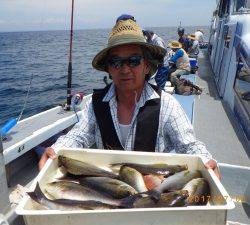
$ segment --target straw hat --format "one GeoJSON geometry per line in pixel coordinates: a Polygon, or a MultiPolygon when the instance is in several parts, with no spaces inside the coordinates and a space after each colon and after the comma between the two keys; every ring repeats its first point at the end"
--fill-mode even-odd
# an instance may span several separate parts
{"type": "Polygon", "coordinates": [[[148,60],[151,65],[151,69],[149,73],[151,75],[155,73],[159,64],[162,63],[164,57],[167,51],[162,47],[147,43],[143,34],[142,30],[138,24],[134,21],[130,19],[127,20],[119,20],[115,25],[109,35],[107,47],[100,51],[94,58],[92,62],[92,66],[96,69],[102,71],[107,71],[106,64],[106,60],[109,52],[112,48],[123,45],[130,44],[134,44],[142,46],[149,54],[148,60]]]}
{"type": "Polygon", "coordinates": [[[180,42],[176,41],[172,41],[168,44],[168,48],[169,47],[173,49],[182,48],[182,44],[180,42]]]}
{"type": "Polygon", "coordinates": [[[197,31],[199,31],[203,33],[204,35],[204,30],[202,29],[197,29],[197,31]]]}
{"type": "Polygon", "coordinates": [[[189,34],[187,38],[193,40],[197,40],[196,36],[193,34],[190,35],[189,34]]]}

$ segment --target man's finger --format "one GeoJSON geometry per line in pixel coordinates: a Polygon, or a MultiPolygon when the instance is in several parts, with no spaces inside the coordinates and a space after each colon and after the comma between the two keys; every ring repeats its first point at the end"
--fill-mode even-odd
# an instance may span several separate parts
{"type": "Polygon", "coordinates": [[[48,158],[55,159],[56,157],[56,156],[55,152],[53,148],[47,148],[41,158],[39,162],[39,170],[41,170],[44,166],[45,164],[48,159],[48,158]]]}
{"type": "Polygon", "coordinates": [[[55,159],[56,157],[56,155],[53,149],[52,148],[48,148],[46,152],[48,157],[52,159],[55,159]]]}
{"type": "Polygon", "coordinates": [[[221,180],[221,177],[218,166],[217,167],[217,162],[214,160],[212,159],[208,161],[205,165],[206,168],[208,169],[212,169],[217,177],[218,177],[219,180],[221,180]]]}
{"type": "Polygon", "coordinates": [[[46,153],[44,153],[41,158],[39,162],[39,170],[41,170],[48,159],[48,157],[46,153]]]}

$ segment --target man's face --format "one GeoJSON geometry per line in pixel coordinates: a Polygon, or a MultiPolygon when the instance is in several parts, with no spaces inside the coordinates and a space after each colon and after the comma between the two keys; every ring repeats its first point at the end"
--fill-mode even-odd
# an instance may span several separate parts
{"type": "Polygon", "coordinates": [[[144,58],[142,50],[140,46],[131,44],[127,45],[119,46],[110,50],[108,58],[108,71],[111,76],[116,87],[120,91],[132,91],[137,90],[143,87],[145,80],[145,75],[149,73],[150,67],[148,61],[144,58]]]}
{"type": "Polygon", "coordinates": [[[182,32],[178,32],[179,37],[182,37],[184,34],[182,32]]]}

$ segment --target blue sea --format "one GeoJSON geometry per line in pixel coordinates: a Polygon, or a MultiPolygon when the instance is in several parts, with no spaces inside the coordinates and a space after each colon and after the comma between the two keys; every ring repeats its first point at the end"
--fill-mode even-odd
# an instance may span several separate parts
{"type": "MultiPolygon", "coordinates": [[[[0,127],[10,119],[18,117],[23,106],[25,98],[32,75],[33,77],[29,95],[22,119],[51,108],[66,101],[67,72],[69,49],[69,31],[38,31],[34,32],[16,32],[0,33],[0,127]]],[[[91,93],[92,89],[104,87],[103,78],[106,74],[93,69],[91,62],[96,53],[102,49],[106,45],[109,29],[98,29],[96,30],[80,30],[74,31],[73,48],[73,69],[72,92],[75,93],[80,91],[86,94],[91,93]]],[[[173,27],[162,27],[158,28],[150,28],[167,42],[177,38],[177,28],[173,27]]],[[[193,33],[197,27],[186,27],[186,33],[193,33]]],[[[204,29],[207,40],[210,32],[208,27],[198,27],[204,29]]]]}

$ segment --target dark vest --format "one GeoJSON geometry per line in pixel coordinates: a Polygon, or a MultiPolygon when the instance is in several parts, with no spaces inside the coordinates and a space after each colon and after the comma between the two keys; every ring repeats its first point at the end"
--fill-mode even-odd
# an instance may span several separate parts
{"type": "MultiPolygon", "coordinates": [[[[154,152],[155,150],[156,141],[159,123],[160,105],[161,101],[159,97],[158,99],[152,99],[147,101],[143,107],[141,107],[137,116],[137,122],[135,139],[134,146],[134,151],[139,151],[154,152]]],[[[104,102],[102,101],[104,97],[107,93],[111,85],[109,85],[103,89],[95,89],[92,97],[93,107],[96,118],[100,131],[104,148],[107,149],[124,150],[121,144],[117,135],[110,111],[109,102],[104,102]]],[[[151,86],[161,97],[161,91],[155,86],[151,85],[151,86]]]]}

